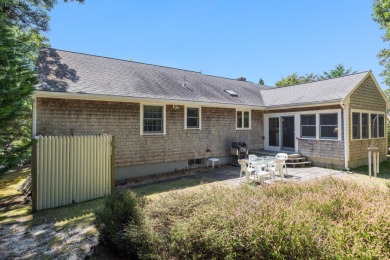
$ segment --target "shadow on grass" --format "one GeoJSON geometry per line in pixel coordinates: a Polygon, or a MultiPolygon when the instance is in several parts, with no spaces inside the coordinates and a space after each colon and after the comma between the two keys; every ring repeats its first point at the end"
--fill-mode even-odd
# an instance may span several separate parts
{"type": "Polygon", "coordinates": [[[148,184],[139,185],[129,188],[138,194],[138,195],[143,196],[153,195],[159,193],[167,192],[169,191],[183,189],[197,186],[202,184],[215,182],[218,181],[217,179],[208,177],[198,176],[190,176],[186,177],[181,177],[173,179],[168,180],[164,180],[148,184]]]}

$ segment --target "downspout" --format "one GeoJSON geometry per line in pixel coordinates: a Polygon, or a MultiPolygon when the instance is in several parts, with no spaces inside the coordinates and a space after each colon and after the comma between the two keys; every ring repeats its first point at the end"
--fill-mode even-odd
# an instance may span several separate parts
{"type": "Polygon", "coordinates": [[[36,98],[34,95],[32,98],[32,139],[35,139],[36,135],[36,113],[37,105],[36,98]]]}
{"type": "Polygon", "coordinates": [[[349,99],[346,98],[342,100],[340,104],[343,109],[343,123],[344,127],[343,131],[344,135],[344,154],[345,168],[348,172],[350,170],[349,167],[348,163],[349,161],[349,140],[348,136],[349,128],[349,99]]]}

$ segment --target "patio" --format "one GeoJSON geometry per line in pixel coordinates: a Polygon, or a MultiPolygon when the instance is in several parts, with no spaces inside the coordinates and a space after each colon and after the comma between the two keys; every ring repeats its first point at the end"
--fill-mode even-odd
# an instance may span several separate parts
{"type": "MultiPolygon", "coordinates": [[[[343,171],[318,167],[309,167],[307,168],[288,168],[288,176],[285,176],[284,181],[295,182],[301,182],[311,180],[328,176],[345,176],[348,174],[343,171]]],[[[224,165],[219,168],[212,169],[210,168],[205,168],[204,171],[198,173],[197,176],[214,179],[219,182],[232,186],[236,186],[240,185],[240,177],[239,179],[240,168],[228,165],[224,165]]],[[[278,174],[276,177],[276,181],[280,180],[280,176],[278,174]]],[[[244,175],[242,178],[242,183],[246,182],[244,175]]]]}

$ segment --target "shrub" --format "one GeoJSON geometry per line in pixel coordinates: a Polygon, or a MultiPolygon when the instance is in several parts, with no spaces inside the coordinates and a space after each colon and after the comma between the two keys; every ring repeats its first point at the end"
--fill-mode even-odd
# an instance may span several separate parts
{"type": "Polygon", "coordinates": [[[144,205],[144,199],[139,197],[133,192],[127,190],[123,191],[117,191],[105,199],[103,207],[95,211],[95,219],[94,223],[99,233],[99,240],[102,244],[115,250],[120,254],[128,256],[132,258],[138,258],[148,251],[147,234],[144,223],[142,213],[142,209],[144,205]]]}
{"type": "Polygon", "coordinates": [[[209,259],[214,258],[241,259],[261,259],[332,258],[340,259],[373,258],[390,259],[390,198],[386,192],[337,179],[328,178],[302,184],[288,183],[280,183],[260,188],[244,186],[237,189],[233,189],[221,186],[193,191],[183,191],[171,192],[147,204],[144,210],[147,223],[154,234],[150,240],[154,254],[166,259],[209,259]]]}

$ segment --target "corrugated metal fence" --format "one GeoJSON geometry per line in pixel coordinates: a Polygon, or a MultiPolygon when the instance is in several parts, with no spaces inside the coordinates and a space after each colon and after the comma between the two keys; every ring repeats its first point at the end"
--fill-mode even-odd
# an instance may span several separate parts
{"type": "Polygon", "coordinates": [[[95,136],[51,136],[41,137],[37,139],[37,143],[33,145],[32,162],[32,189],[33,210],[40,210],[48,208],[52,208],[102,197],[110,194],[114,187],[114,138],[110,135],[97,135],[95,136]]]}

